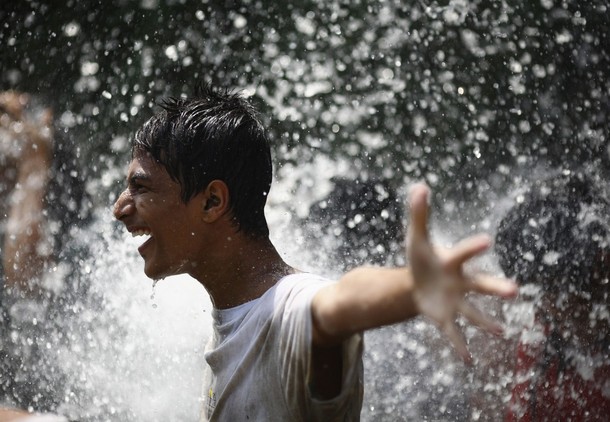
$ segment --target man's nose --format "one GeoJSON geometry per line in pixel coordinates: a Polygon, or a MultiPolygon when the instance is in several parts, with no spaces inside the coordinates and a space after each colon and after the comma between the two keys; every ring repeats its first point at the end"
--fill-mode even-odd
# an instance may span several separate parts
{"type": "Polygon", "coordinates": [[[121,220],[125,217],[131,214],[134,210],[134,205],[133,200],[128,190],[126,188],[120,195],[116,201],[114,205],[113,212],[114,215],[117,220],[121,220]]]}

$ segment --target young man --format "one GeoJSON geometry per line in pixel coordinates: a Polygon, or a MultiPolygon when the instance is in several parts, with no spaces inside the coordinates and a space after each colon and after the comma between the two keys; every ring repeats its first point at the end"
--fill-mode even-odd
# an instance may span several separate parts
{"type": "Polygon", "coordinates": [[[144,235],[149,237],[138,249],[145,262],[144,272],[153,280],[185,272],[199,281],[209,293],[214,307],[214,334],[205,356],[208,366],[204,387],[206,398],[201,420],[359,420],[362,393],[362,331],[402,321],[423,313],[434,320],[450,338],[463,358],[470,358],[454,320],[460,315],[490,331],[500,332],[502,328],[469,305],[464,296],[471,292],[510,297],[516,295],[516,286],[510,281],[483,276],[468,276],[463,270],[463,264],[489,247],[489,238],[480,236],[467,239],[440,257],[434,252],[427,235],[427,188],[419,183],[411,191],[411,223],[408,247],[411,268],[355,268],[335,282],[298,271],[285,263],[269,239],[264,209],[272,178],[272,162],[266,133],[251,105],[235,93],[203,87],[194,99],[169,99],[163,105],[164,110],[150,119],[135,135],[126,187],[115,203],[114,214],[134,236],[144,235]]]}

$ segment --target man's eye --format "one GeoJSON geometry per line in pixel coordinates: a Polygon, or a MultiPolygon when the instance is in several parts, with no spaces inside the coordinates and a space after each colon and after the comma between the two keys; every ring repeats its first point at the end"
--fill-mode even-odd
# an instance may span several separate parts
{"type": "Polygon", "coordinates": [[[133,184],[130,186],[130,190],[133,192],[142,192],[146,190],[146,188],[144,185],[138,184],[133,184]]]}

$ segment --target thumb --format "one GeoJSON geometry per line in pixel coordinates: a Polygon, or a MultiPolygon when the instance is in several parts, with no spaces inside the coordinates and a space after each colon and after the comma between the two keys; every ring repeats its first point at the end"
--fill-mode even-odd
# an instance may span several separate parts
{"type": "Polygon", "coordinates": [[[410,242],[425,241],[428,239],[428,230],[427,226],[428,220],[428,205],[429,189],[422,181],[412,186],[410,190],[409,199],[410,219],[409,232],[410,242]]]}
{"type": "Polygon", "coordinates": [[[46,126],[50,126],[53,122],[53,110],[50,108],[45,108],[43,112],[42,113],[40,120],[41,125],[46,126]]]}

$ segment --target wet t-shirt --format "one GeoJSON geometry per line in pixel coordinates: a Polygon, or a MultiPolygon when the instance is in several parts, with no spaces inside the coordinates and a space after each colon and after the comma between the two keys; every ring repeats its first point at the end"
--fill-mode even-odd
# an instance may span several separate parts
{"type": "Polygon", "coordinates": [[[332,281],[313,275],[304,273],[286,276],[259,298],[236,307],[224,310],[214,310],[214,335],[206,349],[205,359],[208,365],[205,372],[203,385],[204,403],[200,421],[359,421],[362,398],[362,335],[354,335],[343,343],[343,368],[342,389],[338,396],[330,400],[320,400],[313,397],[307,385],[310,366],[312,331],[311,302],[315,293],[332,281]]]}

